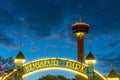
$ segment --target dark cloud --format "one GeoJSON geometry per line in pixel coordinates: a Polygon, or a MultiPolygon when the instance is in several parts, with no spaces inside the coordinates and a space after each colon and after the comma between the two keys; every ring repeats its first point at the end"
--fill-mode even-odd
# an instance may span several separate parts
{"type": "Polygon", "coordinates": [[[115,41],[110,43],[105,47],[110,48],[114,48],[119,46],[120,40],[115,40],[117,41],[113,40],[115,41]]]}
{"type": "Polygon", "coordinates": [[[93,35],[94,32],[94,36],[96,34],[100,34],[100,35],[104,33],[113,32],[113,30],[115,30],[119,31],[120,20],[119,19],[120,15],[118,14],[120,13],[119,6],[120,8],[119,3],[120,1],[118,0],[115,1],[111,0],[107,1],[109,0],[103,1],[104,0],[98,1],[94,1],[96,0],[89,1],[87,0],[86,4],[84,1],[85,6],[84,4],[83,7],[83,13],[84,11],[83,15],[83,19],[84,19],[89,23],[91,27],[90,26],[90,31],[93,35]]]}
{"type": "Polygon", "coordinates": [[[115,46],[119,43],[112,43],[108,44],[109,49],[110,48],[112,48],[117,47],[115,46]]]}
{"type": "Polygon", "coordinates": [[[119,53],[113,52],[112,51],[109,55],[105,56],[98,56],[98,60],[97,58],[98,61],[111,64],[112,63],[116,63],[114,64],[119,63],[120,59],[119,53]],[[116,55],[117,55],[117,56],[116,57],[116,55]]]}
{"type": "Polygon", "coordinates": [[[7,26],[13,24],[15,20],[14,19],[13,15],[9,14],[9,12],[5,9],[0,7],[0,25],[3,25],[7,26]]]}
{"type": "Polygon", "coordinates": [[[14,5],[15,5],[14,7],[16,11],[15,14],[15,16],[24,16],[25,18],[25,23],[28,24],[29,29],[35,33],[40,37],[42,37],[51,36],[51,32],[50,32],[52,28],[57,28],[58,30],[57,26],[58,28],[61,23],[63,19],[63,13],[62,9],[60,5],[56,5],[56,4],[50,1],[49,0],[46,4],[46,1],[40,1],[34,0],[36,1],[28,0],[21,0],[17,1],[13,0],[13,2],[10,2],[14,5]],[[27,7],[26,5],[27,2],[27,7]],[[21,5],[22,3],[22,7],[21,5]]]}
{"type": "MultiPolygon", "coordinates": [[[[14,25],[14,31],[20,34],[18,37],[20,37],[24,32],[24,35],[27,35],[27,37],[31,37],[25,33],[25,29],[28,29],[27,33],[29,33],[33,35],[38,39],[49,38],[49,39],[55,37],[58,39],[66,39],[67,41],[72,43],[75,42],[75,37],[73,37],[71,27],[72,24],[79,20],[79,15],[81,11],[82,18],[82,21],[86,22],[90,24],[90,30],[89,32],[91,37],[88,37],[86,41],[91,42],[97,38],[95,37],[102,34],[106,34],[109,32],[117,31],[117,33],[120,29],[119,27],[120,23],[119,17],[120,17],[119,12],[120,14],[119,5],[119,0],[113,1],[114,0],[104,1],[99,1],[91,0],[93,1],[85,0],[87,1],[81,0],[70,0],[72,1],[66,0],[45,0],[47,1],[42,0],[38,1],[40,0],[12,0],[10,1],[6,0],[2,0],[0,6],[0,25],[4,24],[4,26],[8,28],[8,29],[12,27],[7,25],[8,24],[14,25]],[[79,10],[79,6],[81,5],[81,10],[79,10]],[[115,5],[113,4],[114,2],[115,4],[115,5]],[[4,6],[3,4],[4,2],[4,6]]],[[[116,43],[111,43],[107,46],[110,47],[115,47],[116,45],[116,43]]],[[[2,27],[2,31],[3,30],[6,28],[2,27]]]]}
{"type": "Polygon", "coordinates": [[[119,56],[119,53],[113,52],[109,54],[108,56],[106,56],[104,55],[104,56],[99,56],[97,57],[97,60],[99,64],[96,65],[100,67],[101,66],[101,68],[103,68],[103,69],[101,69],[102,73],[106,72],[104,70],[106,70],[107,73],[110,70],[110,66],[112,68],[111,64],[113,64],[114,69],[116,69],[118,73],[120,73],[119,66],[120,66],[120,56],[119,56]],[[105,66],[108,66],[108,67],[105,66]],[[116,55],[117,55],[117,56],[116,55]],[[109,68],[108,67],[109,67],[109,68]]]}
{"type": "MultiPolygon", "coordinates": [[[[14,0],[9,1],[5,0],[5,1],[2,0],[2,2],[7,3],[6,6],[11,6],[9,12],[8,9],[4,6],[0,7],[1,15],[1,24],[4,23],[5,25],[10,23],[14,24],[18,26],[18,24],[25,27],[29,27],[27,28],[30,29],[31,33],[32,33],[41,38],[52,36],[53,33],[59,32],[62,28],[64,24],[62,23],[69,24],[69,26],[70,26],[79,19],[79,9],[78,9],[80,5],[82,6],[81,11],[83,21],[87,22],[91,25],[90,34],[94,34],[92,35],[98,34],[102,34],[106,32],[110,32],[114,30],[119,30],[120,20],[119,19],[120,15],[119,17],[120,10],[119,12],[119,0],[116,0],[116,2],[111,0],[107,1],[99,1],[91,0],[93,1],[85,0],[87,1],[79,0],[70,0],[72,1],[66,0],[51,0],[53,1],[47,0],[48,1],[40,0],[42,1],[36,0],[14,0]],[[113,3],[115,3],[117,4],[113,6],[113,3]],[[67,20],[70,22],[65,22],[65,20],[67,20]]],[[[61,34],[65,33],[63,32],[59,33],[61,34]]],[[[71,33],[70,31],[69,29],[69,33],[71,33]]],[[[73,35],[68,35],[71,36],[73,35]]],[[[71,38],[73,37],[68,37],[71,38]]],[[[89,41],[91,40],[90,38],[89,41]]],[[[70,38],[69,40],[71,40],[70,38]]]]}
{"type": "Polygon", "coordinates": [[[8,36],[2,33],[0,33],[0,45],[5,46],[7,48],[15,48],[19,45],[15,43],[14,40],[13,40],[8,36]]]}
{"type": "Polygon", "coordinates": [[[29,50],[31,51],[29,52],[34,52],[38,51],[38,48],[34,46],[32,46],[29,50]]]}

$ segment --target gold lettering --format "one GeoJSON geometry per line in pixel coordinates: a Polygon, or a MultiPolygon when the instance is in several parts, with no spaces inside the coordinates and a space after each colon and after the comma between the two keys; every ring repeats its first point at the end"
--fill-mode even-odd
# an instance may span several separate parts
{"type": "Polygon", "coordinates": [[[44,63],[44,61],[41,61],[40,60],[39,65],[41,68],[45,66],[44,63]]]}
{"type": "Polygon", "coordinates": [[[50,67],[51,65],[50,61],[48,61],[50,60],[46,61],[46,66],[50,67]]]}
{"type": "Polygon", "coordinates": [[[76,64],[75,66],[75,70],[79,71],[79,69],[80,71],[82,66],[80,64],[76,64]]]}
{"type": "Polygon", "coordinates": [[[39,63],[37,62],[34,63],[35,68],[39,69],[37,68],[39,68],[39,63]]]}
{"type": "Polygon", "coordinates": [[[53,66],[56,66],[54,67],[58,66],[58,62],[59,64],[58,60],[53,60],[53,66]]]}
{"type": "Polygon", "coordinates": [[[44,61],[44,65],[43,63],[44,67],[48,66],[46,64],[46,61],[44,61]]]}
{"type": "Polygon", "coordinates": [[[32,70],[32,64],[30,64],[28,65],[30,70],[32,70]]]}
{"type": "Polygon", "coordinates": [[[38,68],[38,64],[39,63],[36,62],[32,63],[32,65],[33,69],[37,69],[38,68]]]}
{"type": "Polygon", "coordinates": [[[26,66],[24,67],[26,72],[25,73],[29,72],[29,70],[30,70],[28,66],[26,66]]]}
{"type": "Polygon", "coordinates": [[[66,66],[65,67],[74,69],[75,65],[75,63],[71,62],[66,62],[66,66]]]}
{"type": "Polygon", "coordinates": [[[86,66],[82,65],[80,70],[78,71],[83,72],[84,72],[85,67],[86,66]]]}

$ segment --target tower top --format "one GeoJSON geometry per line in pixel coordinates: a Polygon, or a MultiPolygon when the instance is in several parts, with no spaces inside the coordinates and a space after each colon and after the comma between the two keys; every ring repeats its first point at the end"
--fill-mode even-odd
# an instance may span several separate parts
{"type": "Polygon", "coordinates": [[[25,57],[21,51],[20,50],[15,59],[15,62],[24,63],[25,61],[25,57]]]}
{"type": "Polygon", "coordinates": [[[74,24],[73,23],[72,28],[73,34],[78,37],[83,36],[84,36],[88,33],[89,27],[89,25],[83,22],[78,22],[74,24]]]}
{"type": "Polygon", "coordinates": [[[108,77],[109,78],[118,78],[118,74],[116,73],[114,69],[112,69],[109,74],[108,77]]]}
{"type": "Polygon", "coordinates": [[[85,23],[80,21],[81,22],[78,22],[72,25],[72,27],[82,26],[83,27],[89,27],[89,24],[85,23]]]}
{"type": "Polygon", "coordinates": [[[15,59],[25,59],[25,57],[21,51],[19,51],[19,52],[15,59]]]}
{"type": "Polygon", "coordinates": [[[90,51],[86,58],[86,60],[95,60],[95,58],[91,52],[92,51],[90,51]]]}
{"type": "Polygon", "coordinates": [[[89,64],[95,64],[96,63],[96,59],[95,58],[92,54],[90,51],[86,58],[86,63],[89,64]]]}

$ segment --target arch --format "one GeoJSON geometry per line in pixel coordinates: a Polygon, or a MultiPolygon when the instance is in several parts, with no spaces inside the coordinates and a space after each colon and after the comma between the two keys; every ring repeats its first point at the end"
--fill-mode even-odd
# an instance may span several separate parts
{"type": "MultiPolygon", "coordinates": [[[[84,69],[88,66],[86,65],[81,63],[74,60],[62,58],[43,58],[45,59],[41,59],[33,61],[23,65],[22,70],[23,68],[23,72],[22,76],[23,78],[27,76],[36,72],[38,72],[48,70],[54,70],[52,69],[56,70],[54,69],[59,70],[63,70],[72,72],[78,74],[86,79],[88,78],[86,74],[84,74],[84,69]]],[[[12,76],[14,76],[12,75],[17,73],[17,70],[15,70],[3,78],[3,80],[7,80],[8,77],[12,76]]]]}

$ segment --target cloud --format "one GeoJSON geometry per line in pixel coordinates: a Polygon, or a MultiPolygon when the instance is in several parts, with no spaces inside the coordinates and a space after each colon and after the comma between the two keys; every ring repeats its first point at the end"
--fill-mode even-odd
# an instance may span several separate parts
{"type": "MultiPolygon", "coordinates": [[[[4,24],[4,26],[8,29],[12,28],[6,24],[13,25],[14,25],[14,27],[12,31],[14,30],[15,32],[19,33],[18,37],[24,36],[22,37],[23,39],[26,35],[28,39],[29,38],[30,38],[32,34],[32,38],[30,39],[52,39],[50,38],[58,39],[62,39],[67,41],[71,43],[74,43],[76,39],[75,38],[72,34],[71,25],[76,22],[79,21],[79,17],[78,15],[80,14],[79,8],[80,4],[82,7],[81,9],[82,21],[90,24],[90,29],[89,33],[91,37],[88,37],[87,40],[89,42],[95,41],[97,37],[96,36],[105,34],[110,33],[114,31],[118,31],[119,33],[120,27],[119,29],[120,22],[119,18],[120,16],[119,14],[120,12],[118,8],[119,8],[119,0],[116,1],[116,2],[112,0],[106,1],[100,0],[102,1],[98,1],[92,0],[94,1],[85,0],[87,1],[77,0],[70,0],[72,1],[66,0],[45,0],[47,1],[41,0],[42,1],[36,0],[12,0],[10,1],[2,0],[6,6],[5,6],[2,4],[1,3],[0,9],[1,13],[0,14],[0,24],[4,24]],[[114,7],[113,4],[113,3],[115,3],[114,7]],[[10,10],[8,9],[10,6],[10,10]],[[27,29],[28,31],[25,30],[27,29]]],[[[114,45],[116,44],[112,43],[107,46],[111,47],[116,46],[114,45]]],[[[2,27],[2,31],[3,30],[6,28],[2,27]]]]}
{"type": "Polygon", "coordinates": [[[109,43],[109,44],[106,45],[107,48],[111,48],[111,49],[115,48],[119,46],[120,40],[114,40],[114,41],[109,43]]]}
{"type": "Polygon", "coordinates": [[[47,44],[46,47],[47,48],[53,48],[57,47],[57,44],[53,43],[49,43],[51,44],[47,44]]]}
{"type": "Polygon", "coordinates": [[[105,56],[98,56],[97,61],[98,64],[96,65],[102,68],[104,69],[101,69],[102,74],[103,73],[108,73],[110,69],[110,66],[112,69],[111,64],[113,64],[114,69],[117,70],[118,73],[120,73],[119,67],[120,65],[120,61],[119,63],[120,59],[119,53],[113,52],[111,53],[107,56],[103,55],[105,56]],[[116,57],[116,55],[117,55],[117,56],[116,57]],[[108,67],[109,67],[109,68],[108,69],[108,67]],[[106,72],[105,71],[106,69],[106,72]]]}
{"type": "Polygon", "coordinates": [[[1,25],[7,26],[13,24],[15,21],[13,15],[12,15],[5,9],[0,7],[0,25],[1,25]]]}
{"type": "Polygon", "coordinates": [[[2,33],[0,33],[0,45],[1,45],[7,48],[15,48],[19,45],[13,41],[15,40],[13,40],[8,36],[2,33]]]}
{"type": "Polygon", "coordinates": [[[16,12],[14,13],[15,15],[13,16],[21,16],[25,17],[24,24],[25,22],[31,31],[32,32],[41,38],[51,36],[51,31],[52,27],[54,30],[54,28],[58,29],[58,28],[61,23],[63,18],[61,9],[63,9],[58,5],[56,5],[50,1],[49,0],[47,4],[45,0],[45,2],[43,1],[39,1],[35,0],[37,1],[25,0],[21,0],[17,1],[13,0],[13,2],[10,2],[15,5],[14,7],[16,12]],[[23,4],[23,6],[20,5],[23,4]],[[27,7],[26,5],[27,2],[27,7]]]}
{"type": "Polygon", "coordinates": [[[32,46],[29,50],[29,51],[34,52],[38,51],[39,49],[36,47],[32,46]]]}
{"type": "Polygon", "coordinates": [[[117,8],[119,8],[119,4],[118,4],[120,1],[118,0],[115,1],[111,0],[107,1],[109,0],[103,1],[104,0],[98,1],[94,1],[96,0],[90,1],[86,0],[88,1],[83,1],[83,10],[82,8],[83,14],[82,12],[83,16],[83,20],[84,20],[88,23],[90,24],[90,33],[94,35],[96,34],[99,35],[106,33],[113,32],[114,30],[119,31],[120,19],[119,21],[120,14],[119,16],[120,10],[117,8]]]}

